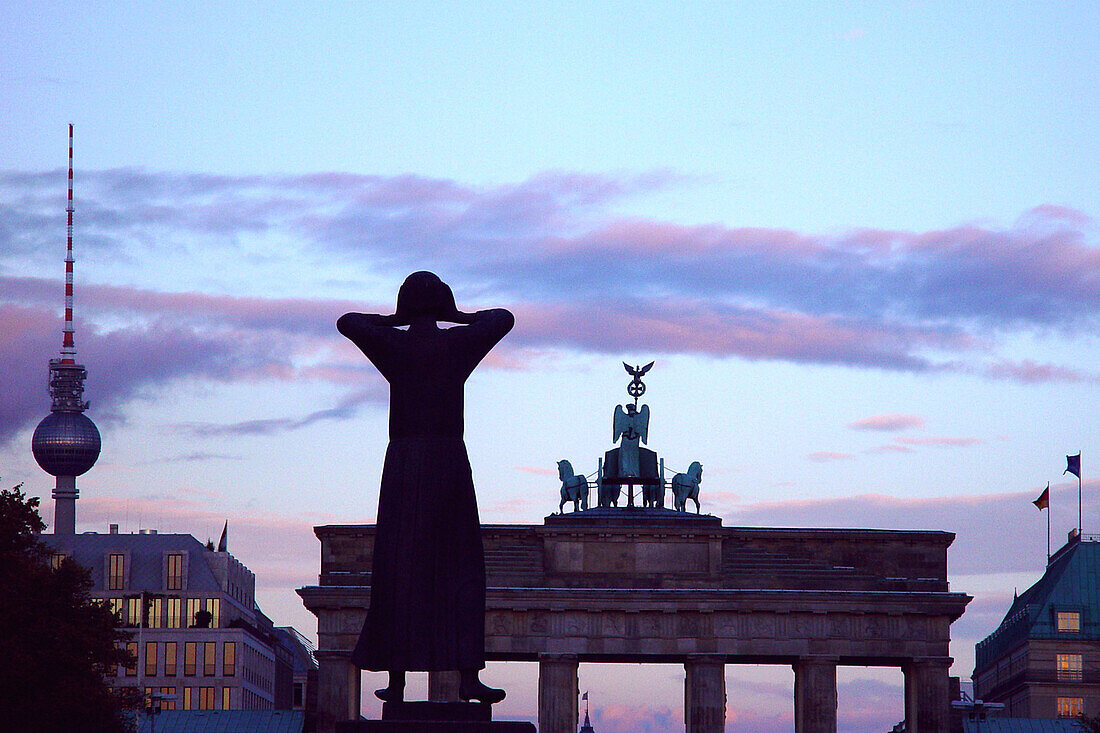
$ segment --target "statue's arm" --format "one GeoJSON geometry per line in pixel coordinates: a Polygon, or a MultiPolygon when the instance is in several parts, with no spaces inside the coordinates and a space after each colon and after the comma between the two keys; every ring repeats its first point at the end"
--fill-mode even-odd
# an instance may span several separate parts
{"type": "Polygon", "coordinates": [[[341,334],[350,339],[354,340],[356,336],[374,327],[395,327],[409,324],[395,315],[388,315],[350,312],[343,315],[337,320],[337,329],[341,334]]]}

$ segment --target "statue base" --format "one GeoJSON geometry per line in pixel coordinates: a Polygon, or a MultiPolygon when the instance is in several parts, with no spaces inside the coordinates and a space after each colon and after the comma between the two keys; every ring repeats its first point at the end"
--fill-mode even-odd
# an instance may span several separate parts
{"type": "Polygon", "coordinates": [[[491,721],[491,705],[483,703],[445,702],[412,702],[392,703],[383,703],[382,720],[347,721],[336,724],[336,733],[535,733],[536,729],[531,722],[491,721]]]}

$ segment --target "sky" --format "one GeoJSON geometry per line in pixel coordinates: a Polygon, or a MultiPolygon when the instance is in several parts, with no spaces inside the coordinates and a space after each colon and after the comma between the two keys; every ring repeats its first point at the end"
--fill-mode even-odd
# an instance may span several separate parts
{"type": "MultiPolygon", "coordinates": [[[[971,677],[974,643],[996,628],[1013,595],[1039,578],[1046,558],[1046,517],[1029,504],[1050,481],[1054,548],[1077,523],[1077,480],[1063,474],[1066,453],[1083,452],[1083,531],[1100,531],[1097,392],[1100,309],[1100,54],[1095,3],[864,3],[101,3],[7,2],[0,9],[0,479],[42,497],[48,520],[52,481],[30,457],[30,432],[48,411],[47,362],[60,351],[68,122],[75,123],[76,343],[103,448],[98,464],[79,480],[78,531],[157,529],[214,538],[228,518],[230,550],[256,573],[259,603],[268,615],[313,637],[317,627],[292,589],[316,582],[320,552],[313,525],[373,521],[385,438],[387,386],[333,324],[347,310],[388,312],[407,273],[429,268],[451,284],[461,308],[509,307],[518,324],[467,383],[466,435],[483,522],[539,523],[558,506],[557,460],[590,474],[611,442],[612,409],[628,399],[622,362],[649,363],[650,446],[675,470],[703,463],[702,508],[732,526],[873,527],[954,531],[949,560],[952,588],[975,597],[952,631],[953,674],[971,677]]],[[[683,731],[682,668],[581,665],[599,733],[683,731]]],[[[793,731],[790,669],[728,666],[727,731],[793,731]]],[[[839,674],[841,731],[885,730],[902,718],[900,671],[843,667],[839,674]]],[[[534,716],[535,665],[496,664],[485,677],[510,689],[502,715],[534,716]]]]}

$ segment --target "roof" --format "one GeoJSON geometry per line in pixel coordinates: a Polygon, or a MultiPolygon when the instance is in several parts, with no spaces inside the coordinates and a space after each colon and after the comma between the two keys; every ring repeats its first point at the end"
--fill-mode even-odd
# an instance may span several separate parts
{"type": "Polygon", "coordinates": [[[110,552],[129,552],[130,559],[129,591],[163,589],[163,553],[168,552],[188,552],[192,558],[188,568],[188,591],[221,591],[221,584],[214,575],[205,559],[206,547],[190,534],[85,533],[73,535],[41,535],[42,541],[49,546],[72,555],[77,562],[90,570],[95,591],[106,590],[104,556],[110,552]]]}
{"type": "Polygon", "coordinates": [[[998,628],[977,645],[977,668],[983,668],[1025,639],[1053,639],[1066,638],[1065,633],[1058,633],[1055,624],[1056,610],[1080,611],[1081,630],[1073,634],[1074,639],[1100,640],[1100,540],[1086,535],[1082,540],[1073,539],[1052,557],[1042,577],[1032,586],[1016,597],[998,628]]]}
{"type": "Polygon", "coordinates": [[[968,720],[963,721],[963,733],[1080,733],[1082,729],[1076,718],[1048,719],[1012,718],[990,718],[980,723],[968,720]]]}
{"type": "MultiPolygon", "coordinates": [[[[302,733],[305,720],[305,711],[276,710],[186,711],[176,710],[162,712],[155,716],[155,733],[302,733]]],[[[150,716],[142,714],[139,720],[138,733],[151,733],[150,716]]]]}

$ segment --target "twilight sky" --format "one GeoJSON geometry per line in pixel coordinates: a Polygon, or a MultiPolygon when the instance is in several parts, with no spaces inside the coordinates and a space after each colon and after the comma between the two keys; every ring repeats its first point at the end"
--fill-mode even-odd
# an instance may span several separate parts
{"type": "MultiPolygon", "coordinates": [[[[452,285],[461,307],[510,307],[518,325],[467,384],[467,436],[484,521],[537,523],[557,507],[556,461],[566,457],[587,474],[610,444],[612,408],[626,399],[622,361],[657,364],[647,377],[651,444],[673,469],[703,462],[702,507],[732,525],[934,528],[959,534],[950,554],[952,587],[976,597],[953,631],[954,674],[971,676],[974,643],[996,627],[1013,594],[1038,578],[1045,556],[1045,518],[1028,503],[1051,481],[1054,546],[1076,522],[1076,483],[1063,478],[1064,454],[1084,451],[1084,531],[1100,531],[1099,473],[1097,326],[1100,322],[1100,54],[1095,3],[972,3],[599,4],[463,3],[94,3],[7,2],[0,13],[0,476],[48,500],[52,481],[30,457],[30,431],[47,412],[46,363],[61,347],[66,123],[76,123],[76,342],[104,447],[98,466],[79,480],[78,531],[147,527],[214,538],[228,517],[231,551],[256,572],[261,606],[278,623],[316,633],[292,588],[314,582],[319,559],[313,524],[372,521],[385,438],[386,386],[333,324],[345,310],[391,310],[399,282],[414,269],[432,269],[452,285]]],[[[682,668],[582,665],[599,733],[682,731],[682,668]]],[[[789,668],[728,667],[729,731],[793,730],[789,668]]],[[[900,671],[845,668],[840,673],[841,730],[886,730],[902,717],[900,671]]],[[[535,665],[492,665],[487,678],[510,688],[505,715],[533,716],[535,665]]]]}

